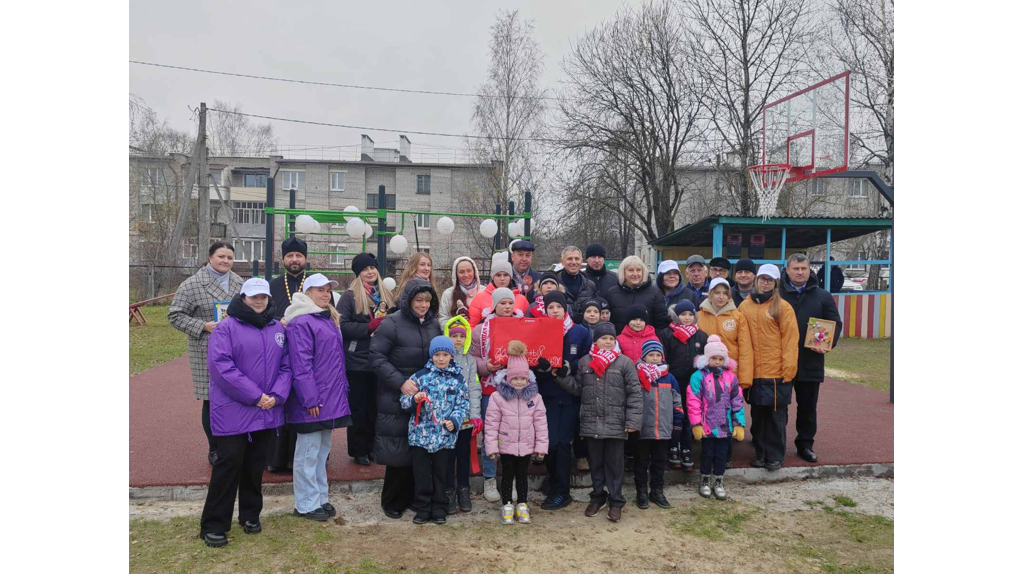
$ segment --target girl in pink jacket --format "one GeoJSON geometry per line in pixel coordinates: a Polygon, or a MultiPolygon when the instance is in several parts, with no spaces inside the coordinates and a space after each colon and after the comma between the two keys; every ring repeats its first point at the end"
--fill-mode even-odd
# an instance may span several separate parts
{"type": "Polygon", "coordinates": [[[508,343],[508,366],[493,375],[498,390],[492,395],[484,426],[486,454],[493,460],[500,455],[502,471],[501,490],[502,513],[501,524],[512,524],[515,517],[522,524],[531,522],[527,501],[527,478],[531,455],[536,454],[543,458],[548,449],[548,431],[545,406],[540,395],[534,374],[529,368],[525,343],[514,340],[508,343]],[[512,499],[513,478],[516,486],[517,505],[513,508],[512,499]]]}

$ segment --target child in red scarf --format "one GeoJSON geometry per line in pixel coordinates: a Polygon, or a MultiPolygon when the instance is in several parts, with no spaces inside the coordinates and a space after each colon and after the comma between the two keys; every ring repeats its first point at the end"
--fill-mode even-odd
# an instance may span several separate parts
{"type": "MultiPolygon", "coordinates": [[[[685,386],[696,369],[694,363],[697,357],[701,356],[709,335],[697,328],[696,308],[691,301],[685,299],[668,309],[671,325],[658,333],[665,350],[665,360],[669,366],[669,372],[685,386]]],[[[669,465],[673,468],[682,468],[687,471],[693,471],[694,463],[690,455],[691,443],[689,423],[685,418],[673,432],[673,444],[669,453],[669,465]]]]}
{"type": "Polygon", "coordinates": [[[622,353],[635,363],[641,359],[641,353],[643,344],[648,341],[658,341],[654,327],[648,324],[648,313],[646,308],[634,304],[627,309],[627,324],[617,338],[622,353]]]}

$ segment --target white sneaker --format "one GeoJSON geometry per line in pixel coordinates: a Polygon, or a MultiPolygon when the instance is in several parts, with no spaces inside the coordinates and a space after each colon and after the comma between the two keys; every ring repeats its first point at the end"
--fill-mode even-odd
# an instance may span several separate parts
{"type": "Polygon", "coordinates": [[[484,498],[490,502],[498,502],[500,499],[500,495],[497,488],[496,479],[494,478],[489,478],[484,480],[484,498]]]}
{"type": "Polygon", "coordinates": [[[519,503],[516,508],[516,514],[519,523],[524,524],[528,524],[531,522],[530,513],[528,507],[526,503],[519,503]]]}
{"type": "Polygon", "coordinates": [[[514,506],[510,503],[503,505],[501,520],[501,524],[514,524],[514,515],[515,511],[514,506]]]}

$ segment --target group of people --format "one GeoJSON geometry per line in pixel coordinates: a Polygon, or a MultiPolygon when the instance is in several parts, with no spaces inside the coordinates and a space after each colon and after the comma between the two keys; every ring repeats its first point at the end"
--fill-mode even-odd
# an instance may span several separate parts
{"type": "Polygon", "coordinates": [[[804,254],[791,255],[782,272],[774,265],[692,255],[681,270],[676,261],[662,261],[653,279],[640,257],[626,257],[615,273],[605,269],[603,245],[563,248],[560,272],[533,270],[534,244],[521,239],[493,258],[487,282],[472,257],[457,257],[452,266],[452,285],[438,296],[430,254],[412,255],[393,293],[385,287],[374,255],[364,252],[351,261],[352,283],[342,294],[333,293],[339,283],[306,271],[307,244],[294,236],[282,243],[283,274],[273,280],[242,279],[231,271],[233,247],[221,241],[210,246],[209,262],[179,287],[169,314],[170,324],[186,333],[196,399],[203,400],[202,419],[213,468],[199,535],[209,546],[227,545],[235,497],[239,504],[238,520],[246,534],[260,532],[262,470],[293,471],[296,516],[324,522],[337,512],[328,499],[326,467],[334,428],[346,428],[348,453],[357,464],[386,466],[380,504],[386,516],[398,519],[410,508],[415,523],[444,523],[451,514],[473,509],[468,476],[478,468],[484,479],[483,499],[499,505],[501,523],[530,523],[526,478],[531,464],[546,465],[543,510],[558,510],[569,506],[571,469],[590,472],[593,486],[585,513],[590,518],[607,506],[609,520],[618,521],[626,502],[622,490],[625,471],[633,469],[637,507],[671,506],[663,491],[668,467],[692,470],[691,445],[700,441],[700,496],[726,499],[723,477],[730,460],[733,440],[745,440],[744,402],[749,403],[755,467],[778,469],[784,460],[789,402],[797,394],[797,454],[812,463],[818,388],[824,377],[824,355],[801,345],[811,316],[842,322],[831,296],[820,288],[804,254]],[[507,359],[496,363],[491,352],[497,330],[515,323],[494,318],[547,317],[561,322],[563,347],[560,366],[541,357],[531,366],[523,341],[509,341],[507,359]],[[215,303],[229,301],[225,319],[215,321],[215,303]]]}

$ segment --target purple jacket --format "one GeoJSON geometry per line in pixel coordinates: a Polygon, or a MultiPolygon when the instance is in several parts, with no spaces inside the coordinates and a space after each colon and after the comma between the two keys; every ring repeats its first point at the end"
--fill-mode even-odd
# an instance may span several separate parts
{"type": "Polygon", "coordinates": [[[210,379],[210,417],[213,436],[235,435],[280,427],[284,424],[284,404],[289,397],[292,381],[284,325],[274,320],[261,330],[234,317],[226,317],[209,337],[207,362],[210,379]],[[267,411],[256,406],[264,393],[275,398],[277,405],[267,411]]]}
{"type": "MultiPolygon", "coordinates": [[[[351,413],[348,400],[349,384],[346,374],[344,345],[341,332],[327,313],[314,306],[311,300],[303,294],[295,294],[285,316],[289,359],[292,375],[292,392],[285,405],[285,415],[288,425],[307,425],[311,423],[324,423],[323,429],[349,425],[351,413]],[[316,406],[320,407],[319,415],[315,417],[309,414],[308,409],[316,406]]],[[[315,429],[308,427],[305,431],[301,426],[297,432],[310,432],[315,429]]]]}

